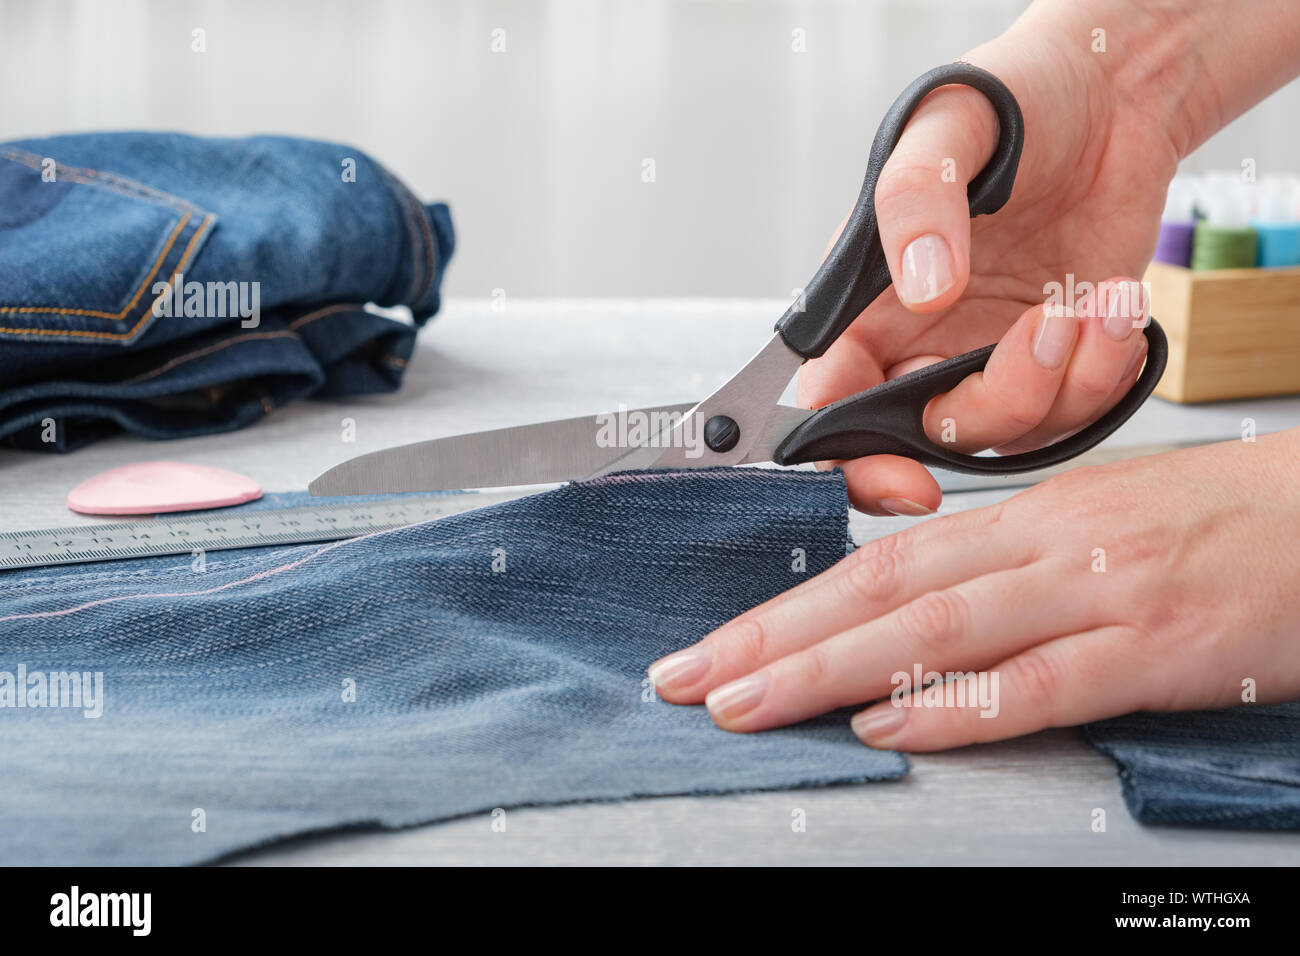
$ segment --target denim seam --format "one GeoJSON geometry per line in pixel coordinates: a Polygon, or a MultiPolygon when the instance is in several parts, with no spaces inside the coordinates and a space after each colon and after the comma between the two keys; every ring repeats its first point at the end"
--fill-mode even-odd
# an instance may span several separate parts
{"type": "Polygon", "coordinates": [[[254,341],[283,338],[298,340],[298,336],[288,330],[250,333],[243,335],[238,334],[230,338],[175,357],[153,369],[117,383],[121,385],[131,385],[145,381],[194,359],[219,351],[230,346],[254,341]]]}
{"type": "MultiPolygon", "coordinates": [[[[91,168],[69,167],[56,162],[55,171],[75,181],[109,189],[130,197],[171,206],[180,210],[198,211],[198,207],[179,197],[131,179],[108,172],[91,168]]],[[[21,150],[7,148],[0,151],[0,156],[38,171],[42,170],[43,157],[21,150]]]]}
{"type": "MultiPolygon", "coordinates": [[[[288,328],[296,330],[321,318],[341,312],[356,311],[364,311],[364,304],[355,304],[348,303],[334,305],[313,311],[290,322],[288,328]]],[[[405,369],[408,365],[406,359],[393,354],[381,356],[376,360],[387,362],[395,366],[399,369],[405,369]]]]}
{"type": "Polygon", "coordinates": [[[319,319],[331,314],[344,311],[364,311],[364,304],[352,303],[338,303],[309,312],[288,323],[288,329],[296,330],[319,319]]]}
{"type": "Polygon", "coordinates": [[[418,200],[401,181],[381,165],[380,168],[403,209],[403,216],[408,234],[413,240],[411,283],[402,303],[413,309],[423,300],[430,290],[437,268],[436,245],[427,221],[426,213],[418,200]],[[422,245],[424,253],[422,258],[419,253],[422,245]],[[418,229],[411,229],[413,223],[418,225],[418,229]]]}

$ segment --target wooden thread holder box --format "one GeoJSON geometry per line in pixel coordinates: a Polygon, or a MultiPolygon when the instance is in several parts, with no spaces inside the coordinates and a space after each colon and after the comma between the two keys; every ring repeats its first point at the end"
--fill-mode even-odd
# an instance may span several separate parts
{"type": "Polygon", "coordinates": [[[1300,267],[1197,271],[1153,261],[1144,278],[1149,285],[1151,313],[1168,333],[1170,362],[1154,394],[1169,400],[1185,403],[1300,393],[1300,267]]]}

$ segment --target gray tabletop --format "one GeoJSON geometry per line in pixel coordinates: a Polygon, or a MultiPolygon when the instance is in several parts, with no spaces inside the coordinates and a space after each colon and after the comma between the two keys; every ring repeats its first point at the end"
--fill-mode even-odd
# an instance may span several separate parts
{"type": "MultiPolygon", "coordinates": [[[[955,863],[1250,864],[1300,862],[1300,834],[1217,832],[1138,826],[1124,808],[1114,763],[1088,746],[1076,730],[1051,730],[1013,741],[912,758],[912,772],[900,781],[810,790],[657,799],[510,810],[505,831],[496,833],[487,814],[401,831],[313,837],[249,854],[239,862],[264,864],[596,863],[728,863],[951,864],[955,863]],[[1097,807],[1106,811],[1106,831],[1091,828],[1097,807]],[[790,826],[796,809],[807,819],[803,833],[790,826]]],[[[240,432],[159,444],[121,437],[64,456],[0,451],[0,531],[88,523],[63,505],[68,489],[99,471],[129,462],[162,458],[228,467],[256,478],[268,492],[302,489],[313,475],[354,454],[441,435],[611,409],[696,400],[718,385],[762,343],[785,303],[747,300],[563,301],[452,302],[422,336],[400,394],[341,402],[299,402],[240,432]],[[344,442],[349,419],[356,440],[344,442]]],[[[1184,407],[1152,399],[1106,446],[1237,438],[1247,417],[1260,433],[1300,425],[1300,397],[1184,407]]],[[[854,517],[851,527],[858,542],[896,531],[912,520],[854,517]]],[[[943,510],[979,506],[1013,492],[988,490],[948,493],[943,510]]]]}

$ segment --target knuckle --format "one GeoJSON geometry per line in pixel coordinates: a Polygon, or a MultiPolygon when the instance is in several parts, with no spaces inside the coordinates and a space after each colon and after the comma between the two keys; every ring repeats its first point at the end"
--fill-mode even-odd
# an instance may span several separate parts
{"type": "Polygon", "coordinates": [[[729,642],[731,653],[739,662],[755,665],[765,662],[769,641],[767,631],[759,617],[755,616],[738,619],[735,623],[735,629],[729,642]]]}
{"type": "Polygon", "coordinates": [[[1095,371],[1078,375],[1069,382],[1069,390],[1076,396],[1091,406],[1100,406],[1110,395],[1115,388],[1118,381],[1117,377],[1099,374],[1095,371]]]}
{"type": "Polygon", "coordinates": [[[933,649],[950,643],[960,635],[966,615],[964,599],[954,590],[930,592],[910,602],[899,610],[899,625],[906,637],[922,648],[933,649]]]}
{"type": "Polygon", "coordinates": [[[901,578],[902,554],[890,538],[884,538],[857,552],[842,580],[845,598],[855,604],[875,604],[889,599],[897,590],[901,578]]]}
{"type": "Polygon", "coordinates": [[[800,655],[800,679],[806,687],[815,687],[821,684],[829,678],[832,672],[831,662],[826,647],[822,644],[815,644],[800,655]]]}
{"type": "Polygon", "coordinates": [[[995,387],[989,390],[997,411],[1006,424],[1015,429],[1017,437],[1042,423],[1044,411],[1042,404],[1019,389],[1009,392],[995,387]]]}
{"type": "Polygon", "coordinates": [[[937,523],[948,522],[947,529],[954,531],[994,530],[1006,517],[1008,507],[1013,507],[1017,499],[1013,497],[988,505],[980,506],[942,516],[931,521],[937,523]]]}
{"type": "Polygon", "coordinates": [[[1029,706],[1049,716],[1054,712],[1055,704],[1064,685],[1063,677],[1059,665],[1048,655],[1038,648],[1030,648],[1016,658],[1013,681],[1029,706]]]}
{"type": "Polygon", "coordinates": [[[890,159],[882,170],[877,182],[875,200],[878,219],[886,222],[898,218],[907,211],[924,202],[941,182],[941,172],[938,165],[931,166],[913,161],[890,159]]]}
{"type": "Polygon", "coordinates": [[[976,526],[991,529],[1001,525],[1008,514],[1008,505],[1012,499],[1006,499],[978,509],[974,513],[976,526]]]}
{"type": "MultiPolygon", "coordinates": [[[[986,143],[991,146],[987,155],[991,155],[998,136],[998,121],[989,101],[968,95],[966,99],[974,104],[976,108],[961,110],[956,114],[955,120],[960,130],[961,142],[970,143],[986,143]]],[[[976,168],[970,172],[970,179],[979,170],[976,168]]]]}
{"type": "MultiPolygon", "coordinates": [[[[1068,507],[1072,526],[1080,531],[1093,527],[1095,522],[1117,514],[1138,513],[1146,509],[1142,497],[1146,492],[1141,483],[1126,479],[1113,465],[1078,466],[1066,472],[1052,477],[1031,489],[1033,501],[1043,508],[1059,513],[1063,506],[1068,507]]],[[[1131,536],[1139,537],[1145,533],[1138,524],[1132,524],[1131,536]]],[[[1152,543],[1158,543],[1158,539],[1151,538],[1152,543]]],[[[1126,526],[1125,534],[1131,534],[1126,526]]]]}
{"type": "Polygon", "coordinates": [[[1069,501],[1072,508],[1082,503],[1082,500],[1093,497],[1093,484],[1088,474],[1090,470],[1086,465],[1050,477],[1027,491],[1023,497],[1036,500],[1044,499],[1057,505],[1063,500],[1069,501]]]}

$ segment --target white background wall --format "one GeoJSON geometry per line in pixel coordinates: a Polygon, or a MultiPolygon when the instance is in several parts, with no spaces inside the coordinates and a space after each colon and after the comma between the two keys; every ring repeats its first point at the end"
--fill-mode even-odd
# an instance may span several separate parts
{"type": "MultiPolygon", "coordinates": [[[[476,297],[504,287],[509,295],[707,295],[786,296],[812,274],[829,233],[855,199],[874,127],[897,92],[915,76],[1002,31],[1026,5],[1020,0],[411,0],[0,0],[0,139],[97,128],[163,128],[218,135],[275,132],[354,143],[388,165],[424,197],[451,200],[460,240],[447,291],[476,297]],[[191,52],[191,30],[205,28],[207,52],[191,52]],[[806,30],[807,53],[792,53],[791,33],[806,30]],[[505,30],[506,52],[491,52],[492,30],[505,30]],[[643,159],[655,159],[656,182],[642,182],[643,159]]],[[[1238,167],[1242,156],[1254,156],[1261,171],[1300,168],[1300,85],[1291,84],[1191,157],[1190,168],[1238,167]]]]}

